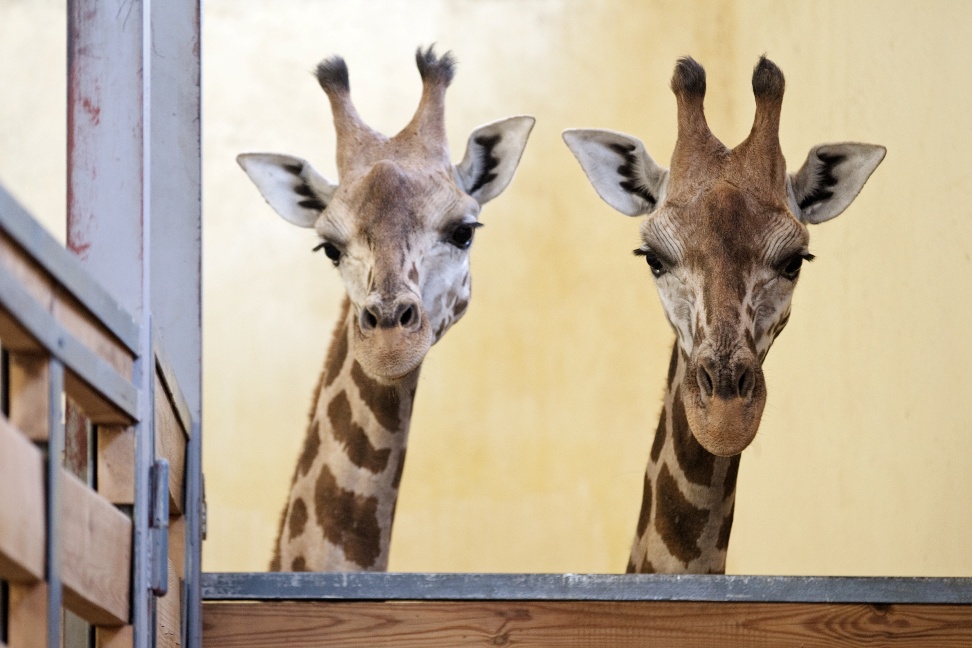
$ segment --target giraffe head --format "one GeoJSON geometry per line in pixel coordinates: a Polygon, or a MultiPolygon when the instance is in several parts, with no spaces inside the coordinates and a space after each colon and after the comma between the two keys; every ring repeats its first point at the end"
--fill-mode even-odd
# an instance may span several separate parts
{"type": "Polygon", "coordinates": [[[519,115],[488,124],[472,131],[463,160],[454,166],[449,157],[444,120],[445,91],[453,78],[455,63],[450,53],[438,58],[431,48],[416,51],[416,61],[423,83],[422,99],[413,118],[403,130],[390,139],[363,123],[351,101],[347,66],[341,57],[328,58],[317,66],[316,77],[330,101],[336,131],[338,184],[331,184],[304,159],[278,154],[241,154],[237,160],[268,202],[288,223],[315,229],[321,241],[317,247],[341,273],[354,314],[353,353],[364,369],[376,378],[392,380],[416,370],[433,344],[463,315],[469,303],[471,286],[468,251],[478,226],[481,206],[501,193],[512,179],[535,119],[519,115]]]}
{"type": "Polygon", "coordinates": [[[681,383],[669,387],[681,391],[689,424],[696,439],[711,453],[728,457],[742,452],[756,435],[766,398],[766,388],[761,365],[772,343],[788,321],[792,296],[803,262],[811,260],[808,225],[827,221],[844,211],[885,156],[885,147],[858,143],[824,144],[813,147],[797,173],[787,173],[778,134],[785,79],[778,67],[763,56],[754,69],[752,81],[757,110],[751,132],[741,144],[730,150],[710,132],[704,115],[705,69],[688,57],[677,62],[671,85],[677,101],[678,133],[670,169],[662,168],[648,155],[642,142],[628,135],[604,130],[567,130],[563,137],[602,199],[628,216],[648,215],[641,227],[641,246],[634,252],[646,259],[686,366],[681,383]]]}

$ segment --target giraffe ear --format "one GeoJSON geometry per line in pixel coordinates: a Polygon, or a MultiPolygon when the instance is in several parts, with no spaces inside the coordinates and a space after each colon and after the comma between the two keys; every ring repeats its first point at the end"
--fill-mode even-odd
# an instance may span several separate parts
{"type": "Polygon", "coordinates": [[[597,129],[568,129],[563,132],[563,139],[576,158],[600,197],[611,206],[622,213],[633,217],[652,212],[662,200],[667,184],[669,170],[658,165],[647,152],[642,142],[636,138],[619,132],[597,129]]]}
{"type": "Polygon", "coordinates": [[[457,182],[461,188],[481,205],[498,196],[509,184],[519,163],[535,121],[531,116],[515,116],[487,124],[474,130],[468,139],[466,151],[462,160],[454,169],[457,182]]]}
{"type": "Polygon", "coordinates": [[[268,204],[281,216],[290,223],[306,228],[313,227],[321,213],[331,200],[338,186],[329,182],[322,176],[305,160],[295,157],[285,155],[264,153],[246,153],[238,156],[237,161],[257,187],[268,204]]]}
{"type": "Polygon", "coordinates": [[[820,144],[812,149],[800,170],[789,176],[791,207],[801,222],[813,224],[824,222],[837,216],[844,211],[857,196],[870,176],[885,157],[886,148],[882,146],[856,143],[820,144]]]}

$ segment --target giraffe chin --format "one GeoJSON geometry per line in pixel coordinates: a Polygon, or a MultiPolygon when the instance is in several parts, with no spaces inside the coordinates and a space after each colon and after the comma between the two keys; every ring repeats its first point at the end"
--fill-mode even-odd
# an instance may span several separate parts
{"type": "Polygon", "coordinates": [[[364,334],[359,327],[355,327],[354,356],[366,373],[374,378],[385,381],[395,381],[409,374],[420,366],[432,343],[432,334],[427,318],[423,318],[421,326],[414,330],[404,330],[400,328],[379,328],[364,334]]]}
{"type": "Polygon", "coordinates": [[[726,457],[738,455],[750,444],[757,434],[765,401],[765,391],[749,399],[741,398],[726,399],[717,397],[710,398],[706,404],[700,405],[686,403],[686,417],[694,437],[707,451],[717,456],[726,457]]]}

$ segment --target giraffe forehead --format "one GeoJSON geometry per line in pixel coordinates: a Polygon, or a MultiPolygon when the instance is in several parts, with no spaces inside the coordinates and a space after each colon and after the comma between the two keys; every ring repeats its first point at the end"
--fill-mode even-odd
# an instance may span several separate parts
{"type": "Polygon", "coordinates": [[[434,229],[450,219],[461,217],[471,209],[470,203],[476,203],[457,187],[449,169],[420,167],[384,160],[373,165],[368,172],[350,181],[342,198],[347,216],[353,220],[354,230],[373,237],[383,232],[388,232],[398,237],[405,236],[412,232],[434,229]]]}
{"type": "Polygon", "coordinates": [[[806,227],[794,218],[785,205],[767,202],[727,182],[718,182],[698,192],[690,201],[667,202],[657,213],[646,220],[642,228],[642,239],[647,246],[668,256],[690,270],[703,273],[747,275],[757,268],[778,263],[806,247],[809,237],[806,227]]]}

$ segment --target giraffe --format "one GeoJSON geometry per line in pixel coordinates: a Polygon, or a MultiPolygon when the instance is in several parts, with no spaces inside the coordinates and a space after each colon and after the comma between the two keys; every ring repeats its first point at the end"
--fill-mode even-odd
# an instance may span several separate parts
{"type": "Polygon", "coordinates": [[[724,573],[732,522],[740,454],[755,437],[767,396],[761,366],[771,346],[789,320],[792,296],[803,262],[811,260],[808,225],[828,221],[845,210],[886,155],[885,147],[858,143],[821,144],[812,148],[799,171],[788,174],[779,141],[779,122],[785,83],[781,70],[764,56],[756,65],[751,79],[756,102],[755,120],[748,137],[731,151],[711,133],[704,117],[705,70],[689,56],[678,60],[671,83],[677,105],[677,139],[669,170],[657,165],[638,138],[607,130],[569,129],[562,135],[602,200],[627,216],[647,215],[640,227],[641,243],[635,254],[645,258],[662,301],[664,312],[676,335],[669,366],[666,391],[644,478],[642,503],[627,572],[724,573]]]}
{"type": "Polygon", "coordinates": [[[320,240],[317,246],[338,270],[347,293],[313,398],[310,420],[281,518],[271,571],[382,571],[387,569],[391,533],[420,367],[427,352],[468,309],[471,291],[469,255],[482,205],[501,193],[511,181],[534,123],[532,116],[514,116],[479,127],[471,133],[463,160],[456,165],[450,161],[444,122],[444,99],[456,66],[451,52],[439,57],[430,46],[415,53],[423,88],[420,103],[410,123],[391,139],[373,130],[360,119],[351,100],[347,64],[339,56],[323,60],[316,69],[316,77],[329,100],[335,125],[339,184],[331,184],[300,157],[261,153],[240,154],[238,161],[265,199],[288,223],[314,229],[320,240]]]}

